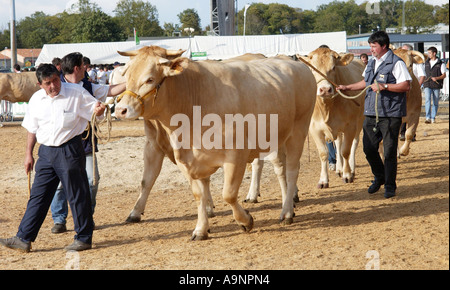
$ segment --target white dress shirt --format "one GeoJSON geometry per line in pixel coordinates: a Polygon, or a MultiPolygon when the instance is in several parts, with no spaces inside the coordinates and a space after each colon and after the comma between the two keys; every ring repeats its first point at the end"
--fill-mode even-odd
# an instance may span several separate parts
{"type": "Polygon", "coordinates": [[[74,137],[83,133],[94,112],[95,105],[98,101],[87,91],[82,87],[77,84],[65,83],[61,83],[61,90],[59,94],[53,98],[47,95],[44,89],[42,89],[33,94],[28,104],[27,109],[22,125],[30,133],[36,134],[37,142],[43,145],[50,146],[59,146],[65,143],[74,137]]]}

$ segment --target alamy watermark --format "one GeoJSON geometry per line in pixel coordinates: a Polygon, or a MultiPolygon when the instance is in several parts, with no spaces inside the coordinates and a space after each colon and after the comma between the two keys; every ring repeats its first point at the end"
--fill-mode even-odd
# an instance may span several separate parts
{"type": "Polygon", "coordinates": [[[380,3],[379,1],[371,2],[373,1],[368,1],[366,4],[366,13],[370,15],[373,14],[380,14],[380,3]]]}
{"type": "Polygon", "coordinates": [[[366,258],[369,259],[365,266],[365,269],[368,270],[380,270],[380,255],[378,251],[374,250],[370,250],[366,252],[366,258]]]}
{"type": "Polygon", "coordinates": [[[224,114],[224,121],[221,116],[216,114],[207,114],[202,117],[201,106],[194,106],[193,109],[192,121],[186,114],[176,114],[171,117],[170,126],[180,126],[170,134],[170,140],[171,144],[174,149],[257,149],[267,153],[260,153],[260,159],[271,159],[278,150],[278,114],[270,114],[268,121],[266,114],[248,114],[244,116],[241,114],[224,114]],[[205,130],[202,127],[210,127],[205,130]],[[269,132],[266,131],[269,127],[269,132]]]}

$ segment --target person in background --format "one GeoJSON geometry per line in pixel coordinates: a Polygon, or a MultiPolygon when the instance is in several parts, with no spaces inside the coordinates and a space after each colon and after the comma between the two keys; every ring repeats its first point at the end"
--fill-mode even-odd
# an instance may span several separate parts
{"type": "Polygon", "coordinates": [[[366,53],[362,53],[360,56],[361,61],[367,66],[368,62],[368,55],[366,53]]]}
{"type": "Polygon", "coordinates": [[[53,57],[52,63],[57,69],[61,74],[61,59],[57,57],[55,57],[54,59],[53,57]]]}
{"type": "Polygon", "coordinates": [[[17,73],[21,73],[21,68],[19,64],[16,64],[12,67],[14,68],[14,72],[17,73]]]}
{"type": "Polygon", "coordinates": [[[37,69],[36,74],[41,90],[34,93],[30,100],[22,125],[28,131],[26,153],[24,165],[27,175],[35,166],[35,176],[26,210],[18,229],[16,236],[6,239],[0,239],[0,245],[13,249],[27,252],[31,251],[31,243],[35,241],[47,214],[51,202],[59,183],[63,183],[73,214],[74,227],[76,232],[73,243],[64,249],[70,251],[80,251],[90,249],[92,245],[93,222],[88,180],[85,168],[86,161],[82,143],[81,135],[92,115],[100,116],[104,113],[105,107],[80,86],[61,82],[59,72],[53,64],[41,64],[37,69]],[[37,161],[34,165],[33,150],[36,143],[40,144],[37,161]]]}
{"type": "Polygon", "coordinates": [[[437,50],[434,46],[427,49],[428,54],[428,58],[425,63],[426,80],[423,82],[425,97],[425,109],[426,117],[425,124],[435,123],[435,118],[437,114],[439,104],[440,90],[443,86],[443,81],[446,76],[446,70],[445,65],[441,60],[437,58],[437,50]],[[433,102],[433,105],[430,103],[433,102]]]}
{"type": "Polygon", "coordinates": [[[371,86],[366,92],[364,108],[365,119],[363,125],[363,151],[374,175],[374,180],[368,189],[368,193],[372,194],[377,192],[383,184],[385,189],[384,198],[390,198],[395,196],[397,187],[396,183],[397,169],[397,152],[399,131],[402,121],[402,117],[406,116],[406,93],[410,88],[411,77],[405,64],[401,58],[395,55],[389,47],[390,43],[389,37],[387,33],[383,31],[377,31],[370,36],[368,40],[373,58],[369,62],[363,74],[364,79],[357,83],[346,85],[338,85],[337,90],[362,90],[367,86],[371,86]],[[384,153],[384,162],[381,158],[378,150],[381,141],[383,141],[384,153]]]}

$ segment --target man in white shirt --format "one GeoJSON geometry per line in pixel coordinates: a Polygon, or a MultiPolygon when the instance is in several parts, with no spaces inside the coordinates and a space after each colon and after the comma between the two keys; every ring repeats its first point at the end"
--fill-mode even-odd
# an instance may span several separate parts
{"type": "Polygon", "coordinates": [[[33,169],[34,163],[33,150],[37,141],[41,144],[39,148],[38,159],[35,165],[35,177],[32,187],[26,211],[21,222],[16,236],[8,239],[0,239],[0,244],[9,248],[29,252],[49,209],[54,194],[59,183],[63,184],[72,210],[75,232],[74,242],[64,249],[79,251],[90,249],[92,244],[93,222],[88,180],[85,168],[85,155],[81,141],[81,135],[92,115],[100,116],[104,113],[105,105],[101,104],[83,88],[75,84],[61,83],[59,72],[53,64],[41,64],[35,73],[42,89],[34,94],[30,100],[22,125],[28,132],[26,154],[24,165],[27,174],[33,169]]]}
{"type": "Polygon", "coordinates": [[[370,36],[368,40],[374,58],[369,62],[363,74],[364,80],[357,83],[346,85],[341,85],[336,89],[341,90],[361,90],[368,86],[370,86],[366,93],[364,108],[364,112],[365,118],[363,126],[363,149],[374,176],[374,180],[368,189],[368,194],[373,194],[378,191],[383,184],[385,189],[384,198],[390,198],[395,196],[396,187],[397,163],[397,151],[399,130],[402,122],[402,117],[406,115],[406,93],[410,88],[410,84],[411,78],[404,62],[389,49],[390,40],[387,34],[383,31],[377,31],[370,36]],[[381,140],[383,141],[384,151],[384,163],[378,152],[381,140]]]}
{"type": "MultiPolygon", "coordinates": [[[[100,101],[105,102],[107,96],[113,96],[118,95],[125,91],[126,85],[125,83],[110,86],[104,85],[94,84],[88,81],[85,77],[85,67],[84,62],[87,58],[80,53],[76,52],[67,55],[62,58],[61,67],[62,71],[61,82],[73,83],[85,88],[90,94],[100,101]]],[[[88,177],[93,214],[96,204],[96,197],[98,189],[98,182],[100,178],[97,161],[93,156],[93,148],[92,139],[89,135],[89,132],[84,132],[82,141],[86,156],[86,170],[88,177]]],[[[54,221],[54,226],[51,230],[52,233],[62,233],[66,231],[66,219],[68,215],[68,211],[67,200],[61,184],[57,190],[52,202],[51,207],[52,217],[54,221]]],[[[97,153],[98,151],[98,146],[94,146],[97,153]]],[[[95,137],[95,145],[97,145],[97,138],[95,137]]]]}

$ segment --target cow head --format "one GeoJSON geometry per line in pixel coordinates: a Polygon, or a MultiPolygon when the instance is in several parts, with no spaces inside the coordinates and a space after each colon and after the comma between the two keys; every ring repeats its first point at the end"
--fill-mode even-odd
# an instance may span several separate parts
{"type": "Polygon", "coordinates": [[[144,112],[151,115],[150,111],[153,106],[158,94],[159,89],[167,78],[181,74],[188,63],[188,59],[180,57],[184,52],[183,50],[174,51],[155,46],[148,46],[135,51],[123,52],[117,52],[121,55],[130,57],[130,60],[123,69],[123,73],[125,77],[127,90],[123,94],[119,96],[115,112],[116,117],[123,119],[134,119],[140,116],[143,116],[144,112]]]}
{"type": "Polygon", "coordinates": [[[417,51],[413,50],[407,50],[400,48],[393,50],[394,54],[395,54],[401,58],[405,63],[412,76],[413,69],[413,65],[414,63],[419,64],[425,63],[426,58],[423,54],[417,51]]]}
{"type": "MultiPolygon", "coordinates": [[[[316,68],[322,73],[327,76],[328,79],[337,84],[336,73],[336,66],[345,66],[352,62],[353,58],[354,58],[353,54],[339,54],[332,50],[328,48],[318,48],[310,53],[307,57],[301,57],[308,62],[316,68]]],[[[335,90],[332,84],[319,74],[313,70],[312,71],[317,83],[317,95],[321,97],[330,97],[335,94],[335,90]]]]}

